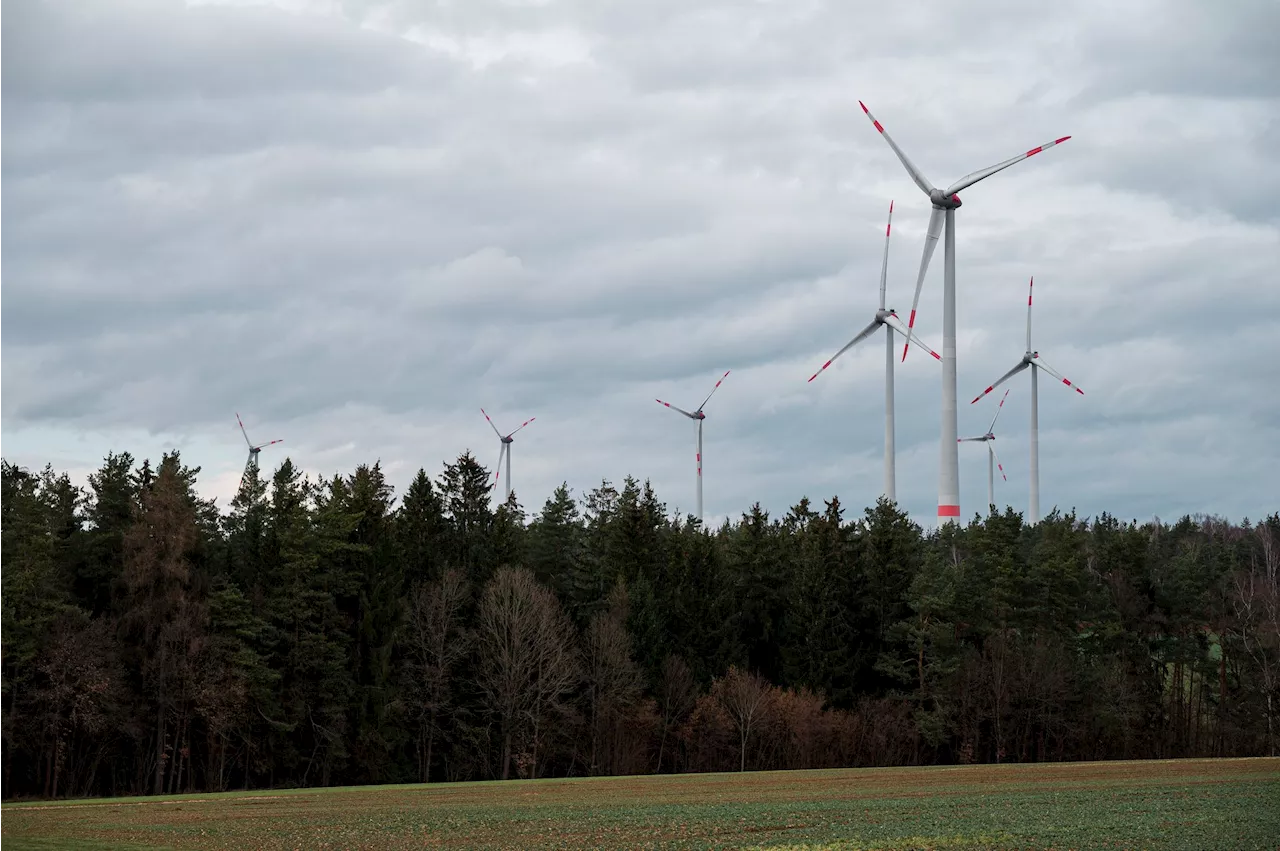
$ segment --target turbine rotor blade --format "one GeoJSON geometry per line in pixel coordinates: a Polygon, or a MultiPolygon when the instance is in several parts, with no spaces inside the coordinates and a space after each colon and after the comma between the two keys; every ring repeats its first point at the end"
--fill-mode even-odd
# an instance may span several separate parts
{"type": "MultiPolygon", "coordinates": [[[[934,206],[929,222],[911,309],[907,325],[908,329],[913,329],[923,284],[931,259],[944,226],[945,210],[934,206]]],[[[905,361],[908,345],[904,344],[902,360],[905,361]]]]}
{"type": "Polygon", "coordinates": [[[496,435],[502,438],[502,435],[485,410],[481,408],[482,413],[485,417],[488,422],[496,435]]]}
{"type": "Polygon", "coordinates": [[[692,419],[696,419],[695,415],[671,404],[659,399],[654,399],[660,404],[692,419]]]}
{"type": "Polygon", "coordinates": [[[830,366],[837,359],[847,351],[876,331],[881,324],[878,319],[873,321],[828,360],[824,363],[820,369],[812,375],[808,381],[811,382],[830,366]]]}
{"type": "Polygon", "coordinates": [[[495,469],[494,484],[491,486],[491,490],[497,488],[500,480],[501,471],[503,459],[508,451],[509,444],[502,442],[499,457],[495,469]]]}
{"type": "Polygon", "coordinates": [[[956,442],[984,442],[987,440],[985,436],[981,436],[979,437],[974,437],[958,438],[956,442]]]}
{"type": "Polygon", "coordinates": [[[959,192],[980,181],[998,172],[1034,155],[1066,141],[1072,136],[1065,136],[1032,149],[1024,153],[992,166],[972,173],[963,177],[949,187],[943,194],[949,196],[959,192]]]}
{"type": "Polygon", "coordinates": [[[250,440],[247,435],[247,432],[239,415],[237,411],[236,415],[237,421],[247,444],[252,448],[252,444],[250,440]]]}
{"type": "Polygon", "coordinates": [[[996,412],[987,431],[989,433],[993,433],[994,427],[1002,409],[1004,403],[1011,388],[1007,388],[1006,391],[999,404],[996,412]]]}
{"type": "Polygon", "coordinates": [[[701,411],[705,406],[711,397],[721,385],[723,381],[730,373],[731,370],[727,370],[716,383],[712,390],[697,410],[701,411]]]}
{"type": "Polygon", "coordinates": [[[988,449],[1003,479],[1007,482],[1007,476],[1004,471],[998,456],[994,449],[994,441],[987,441],[988,449]]]}
{"type": "Polygon", "coordinates": [[[531,417],[523,423],[514,431],[507,435],[507,439],[511,437],[516,433],[536,420],[536,417],[531,417]]]}
{"type": "Polygon", "coordinates": [[[1049,374],[1058,379],[1065,385],[1073,389],[1079,394],[1084,395],[1084,391],[1062,375],[1042,361],[1039,353],[1034,353],[1033,356],[1035,366],[1045,371],[1049,374]]]}
{"type": "Polygon", "coordinates": [[[891,200],[888,219],[886,227],[886,238],[882,263],[882,267],[880,279],[880,299],[879,306],[881,310],[885,310],[886,302],[887,276],[887,268],[889,252],[889,247],[893,209],[893,201],[891,200]]]}
{"type": "Polygon", "coordinates": [[[260,450],[268,446],[277,444],[283,442],[281,438],[251,447],[255,450],[260,450]]]}
{"type": "Polygon", "coordinates": [[[910,342],[924,349],[936,359],[941,361],[941,357],[937,352],[933,350],[917,335],[905,326],[897,315],[891,313],[885,318],[884,322],[910,342]]]}
{"type": "Polygon", "coordinates": [[[917,186],[928,196],[934,188],[930,182],[899,147],[872,114],[863,102],[859,101],[860,106],[876,128],[898,157],[917,186]]]}
{"type": "Polygon", "coordinates": [[[985,396],[993,391],[997,387],[1014,375],[1030,366],[1028,362],[1023,360],[999,379],[985,389],[985,390],[972,400],[971,404],[975,403],[985,396]]]}
{"type": "Polygon", "coordinates": [[[1026,334],[1026,351],[1032,351],[1031,336],[1032,304],[1032,296],[1034,281],[1033,275],[1030,280],[1028,296],[1026,334]]]}

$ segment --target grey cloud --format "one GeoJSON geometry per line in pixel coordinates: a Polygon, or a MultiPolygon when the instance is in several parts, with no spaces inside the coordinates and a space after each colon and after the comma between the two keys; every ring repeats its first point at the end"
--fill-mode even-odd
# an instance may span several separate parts
{"type": "Polygon", "coordinates": [[[443,82],[448,63],[436,62],[425,68],[428,56],[399,41],[323,18],[258,8],[187,7],[162,0],[80,0],[74,3],[23,0],[11,5],[8,32],[22,35],[4,39],[4,93],[7,98],[85,101],[155,101],[179,96],[218,99],[247,95],[266,89],[279,95],[312,92],[336,93],[377,89],[411,80],[424,70],[433,72],[437,82],[443,82]]]}
{"type": "MultiPolygon", "coordinates": [[[[1260,391],[1274,375],[1280,303],[1270,282],[1280,240],[1274,213],[1273,123],[1250,80],[1268,63],[1242,43],[1267,10],[1215,17],[1204,55],[1186,63],[1207,79],[1201,90],[1169,75],[1139,16],[1113,5],[1079,4],[1028,17],[1024,3],[891,9],[791,3],[745,8],[730,4],[342,4],[346,18],[257,8],[66,2],[16,7],[5,33],[4,83],[5,431],[13,450],[39,455],[41,428],[184,435],[213,472],[242,464],[230,410],[252,411],[256,429],[286,437],[294,460],[326,475],[378,457],[402,478],[471,447],[486,464],[497,458],[478,407],[509,421],[539,416],[516,447],[516,492],[533,511],[562,479],[581,493],[605,478],[651,477],[669,506],[692,507],[692,431],[652,399],[694,406],[726,368],[734,371],[708,409],[708,512],[734,515],[758,498],[776,514],[806,493],[816,499],[838,492],[854,516],[879,493],[884,345],[878,337],[808,385],[811,372],[870,319],[875,303],[886,203],[897,199],[888,300],[906,313],[928,207],[855,103],[862,96],[929,177],[941,183],[1067,132],[1072,142],[971,189],[958,216],[961,431],[989,422],[990,404],[962,404],[1021,355],[1026,277],[1037,275],[1036,345],[1088,395],[1041,387],[1044,503],[1141,517],[1187,510],[1258,511],[1280,466],[1275,395],[1260,391]]],[[[919,356],[898,367],[899,494],[916,517],[931,522],[938,452],[938,367],[919,356]]],[[[1001,422],[1002,494],[1025,505],[1026,381],[1016,381],[1001,422]]],[[[921,298],[920,333],[940,347],[941,250],[921,298]]],[[[961,454],[965,511],[985,500],[983,459],[961,454]]],[[[1172,16],[1159,26],[1191,39],[1172,16]]]]}
{"type": "Polygon", "coordinates": [[[1280,31],[1280,7],[1269,0],[1238,0],[1210,5],[1189,0],[1148,2],[1131,7],[1137,14],[1107,16],[1091,29],[1081,51],[1095,80],[1081,93],[1082,97],[1115,97],[1137,92],[1235,100],[1251,98],[1275,99],[1280,96],[1280,60],[1277,56],[1275,32],[1280,31]]]}

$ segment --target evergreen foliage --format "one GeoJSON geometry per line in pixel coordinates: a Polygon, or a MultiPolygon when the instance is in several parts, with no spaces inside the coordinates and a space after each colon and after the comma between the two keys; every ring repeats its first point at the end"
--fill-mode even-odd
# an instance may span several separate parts
{"type": "Polygon", "coordinates": [[[1140,523],[1054,512],[1033,527],[1012,509],[927,533],[883,498],[859,514],[835,497],[772,517],[757,503],[715,531],[669,513],[646,481],[603,482],[578,499],[564,483],[529,517],[516,498],[494,502],[489,471],[465,453],[434,479],[420,470],[398,504],[379,463],[327,480],[309,480],[286,459],[269,478],[251,469],[225,513],[197,495],[197,475],[175,452],[153,464],[110,454],[82,490],[49,467],[37,473],[3,463],[3,787],[7,797],[148,794],[247,788],[627,773],[908,764],[1276,754],[1280,744],[1280,512],[1255,524],[1202,517],[1140,523]]]}

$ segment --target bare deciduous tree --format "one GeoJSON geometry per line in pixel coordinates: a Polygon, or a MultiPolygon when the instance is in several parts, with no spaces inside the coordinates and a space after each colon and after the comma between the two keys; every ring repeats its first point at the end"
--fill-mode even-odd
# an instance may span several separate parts
{"type": "Polygon", "coordinates": [[[1277,572],[1277,565],[1280,561],[1280,548],[1275,545],[1271,529],[1264,524],[1256,529],[1262,544],[1263,564],[1236,572],[1231,598],[1238,625],[1237,633],[1244,648],[1258,668],[1261,675],[1265,704],[1267,751],[1272,756],[1277,754],[1276,714],[1275,697],[1280,686],[1280,576],[1277,572]]]}
{"type": "Polygon", "coordinates": [[[480,606],[476,638],[481,653],[476,682],[502,727],[502,779],[509,778],[513,738],[519,733],[527,734],[530,742],[529,775],[536,776],[539,737],[546,722],[562,708],[563,699],[581,679],[581,668],[572,625],[552,592],[538,584],[532,573],[524,568],[500,568],[485,587],[480,606]]]}
{"type": "Polygon", "coordinates": [[[713,684],[712,693],[732,720],[738,734],[739,742],[740,771],[745,771],[746,751],[752,731],[765,720],[769,708],[770,684],[758,674],[744,671],[732,665],[727,674],[713,684]]]}
{"type": "Polygon", "coordinates": [[[632,655],[632,640],[626,628],[629,604],[625,586],[620,581],[610,594],[607,609],[594,615],[588,627],[585,645],[592,732],[591,767],[593,774],[600,769],[601,741],[606,740],[607,763],[604,767],[605,773],[613,773],[617,755],[617,729],[625,710],[636,702],[644,686],[644,678],[632,655]]]}
{"type": "Polygon", "coordinates": [[[57,798],[63,785],[78,791],[90,785],[101,761],[102,749],[98,748],[91,759],[64,781],[68,761],[77,750],[72,744],[77,735],[91,741],[102,734],[112,719],[113,706],[119,699],[124,675],[115,655],[116,649],[106,621],[97,619],[81,624],[76,616],[60,617],[53,626],[49,643],[35,665],[40,677],[32,693],[35,705],[44,709],[39,716],[47,746],[44,770],[44,796],[57,798]],[[75,782],[78,773],[80,783],[75,782]]]}
{"type": "Polygon", "coordinates": [[[656,772],[661,773],[666,741],[671,731],[675,728],[692,712],[698,697],[698,689],[696,679],[682,657],[678,655],[668,655],[663,663],[661,678],[658,687],[659,705],[662,725],[656,772]]]}
{"type": "Polygon", "coordinates": [[[405,642],[408,655],[408,688],[411,704],[411,715],[419,722],[418,755],[421,781],[428,782],[433,758],[433,748],[440,731],[441,721],[454,707],[453,670],[470,648],[471,635],[463,626],[463,609],[467,596],[467,583],[461,571],[450,568],[436,581],[416,585],[411,591],[407,606],[405,642]]]}

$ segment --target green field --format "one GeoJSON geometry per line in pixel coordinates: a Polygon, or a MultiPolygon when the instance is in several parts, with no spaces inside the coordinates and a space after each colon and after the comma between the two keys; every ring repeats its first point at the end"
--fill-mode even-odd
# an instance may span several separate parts
{"type": "Polygon", "coordinates": [[[931,848],[1176,849],[1275,849],[1280,847],[1280,759],[1157,761],[659,776],[368,787],[4,805],[1,837],[6,851],[25,849],[171,848],[176,849],[640,848],[901,849],[931,848]]]}

